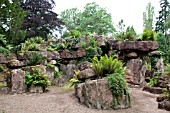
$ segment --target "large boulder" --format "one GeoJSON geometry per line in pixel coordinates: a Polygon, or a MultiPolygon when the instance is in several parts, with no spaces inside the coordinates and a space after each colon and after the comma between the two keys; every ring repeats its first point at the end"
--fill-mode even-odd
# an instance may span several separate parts
{"type": "Polygon", "coordinates": [[[15,69],[11,71],[12,75],[12,93],[24,93],[26,91],[25,78],[25,71],[24,71],[20,69],[15,69]]]}
{"type": "Polygon", "coordinates": [[[130,107],[129,96],[125,95],[121,97],[117,97],[119,98],[118,101],[119,101],[117,105],[113,106],[115,101],[114,101],[116,97],[115,98],[112,94],[112,91],[109,89],[108,82],[107,78],[102,78],[104,79],[92,80],[88,80],[84,83],[76,84],[75,87],[75,93],[80,102],[85,104],[86,106],[90,108],[103,109],[112,109],[110,108],[119,109],[123,109],[128,108],[130,107]]]}
{"type": "Polygon", "coordinates": [[[77,75],[79,76],[77,76],[79,80],[83,80],[96,77],[96,75],[94,71],[92,70],[94,69],[89,69],[91,68],[83,70],[77,75]]]}
{"type": "Polygon", "coordinates": [[[128,61],[127,60],[126,68],[130,70],[132,74],[131,75],[133,84],[140,85],[145,85],[146,81],[145,83],[145,76],[146,68],[144,64],[143,66],[143,63],[141,59],[132,59],[128,61]]]}

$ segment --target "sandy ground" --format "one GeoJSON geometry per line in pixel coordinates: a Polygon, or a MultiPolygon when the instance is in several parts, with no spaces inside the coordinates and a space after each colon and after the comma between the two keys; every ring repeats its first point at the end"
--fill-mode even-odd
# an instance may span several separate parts
{"type": "Polygon", "coordinates": [[[161,110],[157,108],[158,104],[156,101],[156,97],[157,95],[142,91],[141,89],[131,88],[130,87],[130,91],[132,96],[132,107],[128,109],[116,110],[99,110],[87,108],[86,106],[79,103],[77,99],[74,95],[74,91],[59,91],[58,88],[54,87],[50,87],[50,91],[46,93],[40,94],[15,94],[9,95],[11,94],[5,95],[0,95],[0,113],[170,113],[169,111],[161,110]]]}

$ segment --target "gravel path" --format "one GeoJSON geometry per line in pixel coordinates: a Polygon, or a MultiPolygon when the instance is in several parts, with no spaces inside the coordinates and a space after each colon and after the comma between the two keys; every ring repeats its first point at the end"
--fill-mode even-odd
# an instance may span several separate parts
{"type": "Polygon", "coordinates": [[[0,113],[10,113],[169,113],[169,111],[161,110],[157,108],[158,103],[156,101],[156,95],[151,94],[147,92],[141,91],[141,89],[131,88],[130,87],[130,91],[132,96],[132,107],[128,109],[118,110],[99,110],[87,108],[87,107],[79,103],[77,99],[76,99],[74,95],[74,91],[61,92],[55,87],[50,87],[50,91],[46,93],[40,94],[26,94],[0,95],[0,113]]]}

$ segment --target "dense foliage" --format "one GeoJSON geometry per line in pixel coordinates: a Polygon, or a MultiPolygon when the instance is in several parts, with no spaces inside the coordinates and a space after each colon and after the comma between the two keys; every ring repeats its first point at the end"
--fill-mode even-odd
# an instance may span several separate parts
{"type": "Polygon", "coordinates": [[[95,33],[99,35],[104,34],[113,33],[115,30],[113,26],[111,15],[112,14],[107,13],[107,11],[106,9],[101,7],[97,4],[93,2],[94,3],[89,3],[85,6],[83,11],[81,12],[80,10],[76,8],[68,9],[60,13],[62,14],[60,15],[62,20],[65,24],[67,29],[70,30],[77,30],[83,33],[84,32],[86,32],[95,33]]]}
{"type": "Polygon", "coordinates": [[[11,0],[0,0],[0,34],[1,34],[5,35],[8,42],[8,43],[12,44],[17,45],[22,42],[24,41],[25,37],[25,32],[22,30],[21,29],[24,18],[24,17],[26,14],[26,12],[22,10],[22,8],[20,6],[20,0],[16,0],[12,2],[9,1],[11,0]]]}
{"type": "Polygon", "coordinates": [[[53,13],[53,9],[55,5],[55,4],[54,0],[22,0],[21,5],[24,11],[28,11],[30,13],[25,17],[24,22],[22,28],[24,30],[25,30],[27,35],[25,36],[28,38],[38,36],[44,37],[42,38],[47,39],[47,35],[50,34],[55,31],[58,30],[58,31],[62,29],[62,25],[63,25],[62,21],[58,18],[58,13],[57,15],[54,11],[53,13]]]}

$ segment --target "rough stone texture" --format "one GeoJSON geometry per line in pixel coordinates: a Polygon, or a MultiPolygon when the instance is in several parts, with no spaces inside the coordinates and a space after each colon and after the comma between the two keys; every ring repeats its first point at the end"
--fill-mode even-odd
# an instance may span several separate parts
{"type": "Polygon", "coordinates": [[[55,60],[60,58],[60,56],[59,52],[55,51],[50,52],[49,50],[47,53],[47,57],[48,59],[52,59],[55,60]]]}
{"type": "Polygon", "coordinates": [[[6,94],[10,92],[10,88],[8,87],[2,86],[4,87],[0,87],[0,94],[6,94]]]}
{"type": "Polygon", "coordinates": [[[23,68],[23,70],[30,73],[31,74],[33,74],[33,70],[35,69],[39,69],[42,74],[46,74],[46,66],[42,65],[38,65],[34,66],[28,66],[23,68]]]}
{"type": "Polygon", "coordinates": [[[19,52],[17,55],[17,59],[20,60],[24,60],[28,59],[29,55],[30,54],[26,53],[19,52]]]}
{"type": "Polygon", "coordinates": [[[168,101],[164,101],[165,110],[170,111],[170,101],[166,100],[168,101]]]}
{"type": "Polygon", "coordinates": [[[83,80],[96,77],[95,72],[94,73],[93,69],[89,69],[91,68],[83,70],[77,75],[79,76],[77,76],[79,80],[83,80]]]}
{"type": "Polygon", "coordinates": [[[64,78],[61,74],[57,79],[55,85],[59,87],[65,86],[64,85],[64,78]]]}
{"type": "Polygon", "coordinates": [[[62,58],[77,58],[86,56],[86,52],[84,48],[80,48],[76,51],[72,50],[73,51],[68,51],[70,50],[66,49],[60,52],[61,59],[62,58]]]}
{"type": "Polygon", "coordinates": [[[155,94],[162,94],[163,93],[162,88],[158,87],[145,86],[143,89],[143,91],[145,91],[155,94]]]}
{"type": "Polygon", "coordinates": [[[139,50],[143,52],[147,52],[151,51],[159,49],[158,48],[158,43],[153,41],[125,41],[121,42],[114,39],[109,39],[108,42],[111,47],[112,48],[118,50],[139,50]]]}
{"type": "Polygon", "coordinates": [[[22,67],[27,65],[27,61],[26,60],[22,61],[16,60],[11,60],[8,65],[8,67],[13,68],[17,68],[22,67]]]}
{"type": "Polygon", "coordinates": [[[157,102],[161,102],[164,101],[165,97],[164,95],[159,95],[156,99],[157,102]]]}
{"type": "Polygon", "coordinates": [[[140,59],[132,59],[128,61],[127,60],[126,68],[130,70],[132,74],[131,75],[133,79],[132,80],[133,84],[142,85],[144,85],[146,83],[145,80],[145,75],[146,69],[144,65],[142,64],[142,60],[140,59]]]}
{"type": "Polygon", "coordinates": [[[127,57],[132,58],[136,58],[138,56],[136,52],[129,52],[131,53],[127,53],[126,56],[127,57]]]}
{"type": "MultiPolygon", "coordinates": [[[[78,98],[82,104],[83,102],[87,107],[99,109],[109,109],[113,108],[113,103],[112,103],[114,98],[111,91],[108,86],[108,82],[107,78],[102,78],[104,79],[92,80],[88,80],[84,83],[77,84],[75,87],[75,93],[78,98]]],[[[128,96],[123,96],[122,98],[121,96],[119,103],[121,104],[116,106],[115,105],[114,109],[124,109],[130,107],[130,104],[128,100],[129,100],[128,96]]]]}
{"type": "Polygon", "coordinates": [[[29,92],[32,93],[43,93],[43,87],[41,86],[37,86],[31,85],[30,89],[29,87],[29,92]]]}
{"type": "Polygon", "coordinates": [[[63,58],[72,58],[72,56],[68,49],[64,49],[64,50],[60,52],[60,57],[63,58]]]}
{"type": "Polygon", "coordinates": [[[24,71],[20,69],[15,69],[11,71],[12,75],[12,93],[21,93],[25,92],[26,89],[25,84],[25,71],[24,71]]]}
{"type": "Polygon", "coordinates": [[[166,76],[159,76],[158,79],[158,83],[161,88],[166,88],[168,84],[170,81],[169,82],[170,78],[170,77],[166,76]]]}
{"type": "Polygon", "coordinates": [[[170,101],[166,100],[163,101],[158,103],[158,109],[166,109],[164,110],[170,111],[170,101]]]}
{"type": "Polygon", "coordinates": [[[91,63],[87,61],[80,63],[76,66],[76,70],[80,70],[81,71],[92,67],[91,63]]]}
{"type": "Polygon", "coordinates": [[[167,90],[170,94],[170,84],[167,84],[167,90]]]}
{"type": "Polygon", "coordinates": [[[0,54],[0,63],[3,64],[7,64],[8,62],[7,58],[5,58],[7,57],[2,54],[0,54]]]}
{"type": "Polygon", "coordinates": [[[76,65],[74,64],[68,64],[67,66],[63,64],[61,65],[60,66],[60,70],[62,71],[64,76],[70,78],[72,78],[74,74],[74,69],[75,71],[76,65]]]}
{"type": "Polygon", "coordinates": [[[105,41],[106,43],[106,37],[101,36],[97,36],[99,37],[96,37],[97,45],[100,46],[105,46],[106,45],[105,41]]]}
{"type": "Polygon", "coordinates": [[[46,67],[46,74],[48,75],[48,79],[50,82],[50,86],[54,78],[54,73],[55,69],[51,69],[49,66],[47,69],[46,67]]]}
{"type": "Polygon", "coordinates": [[[77,51],[76,56],[77,54],[77,58],[86,56],[86,52],[85,49],[81,48],[80,47],[77,51]]]}

